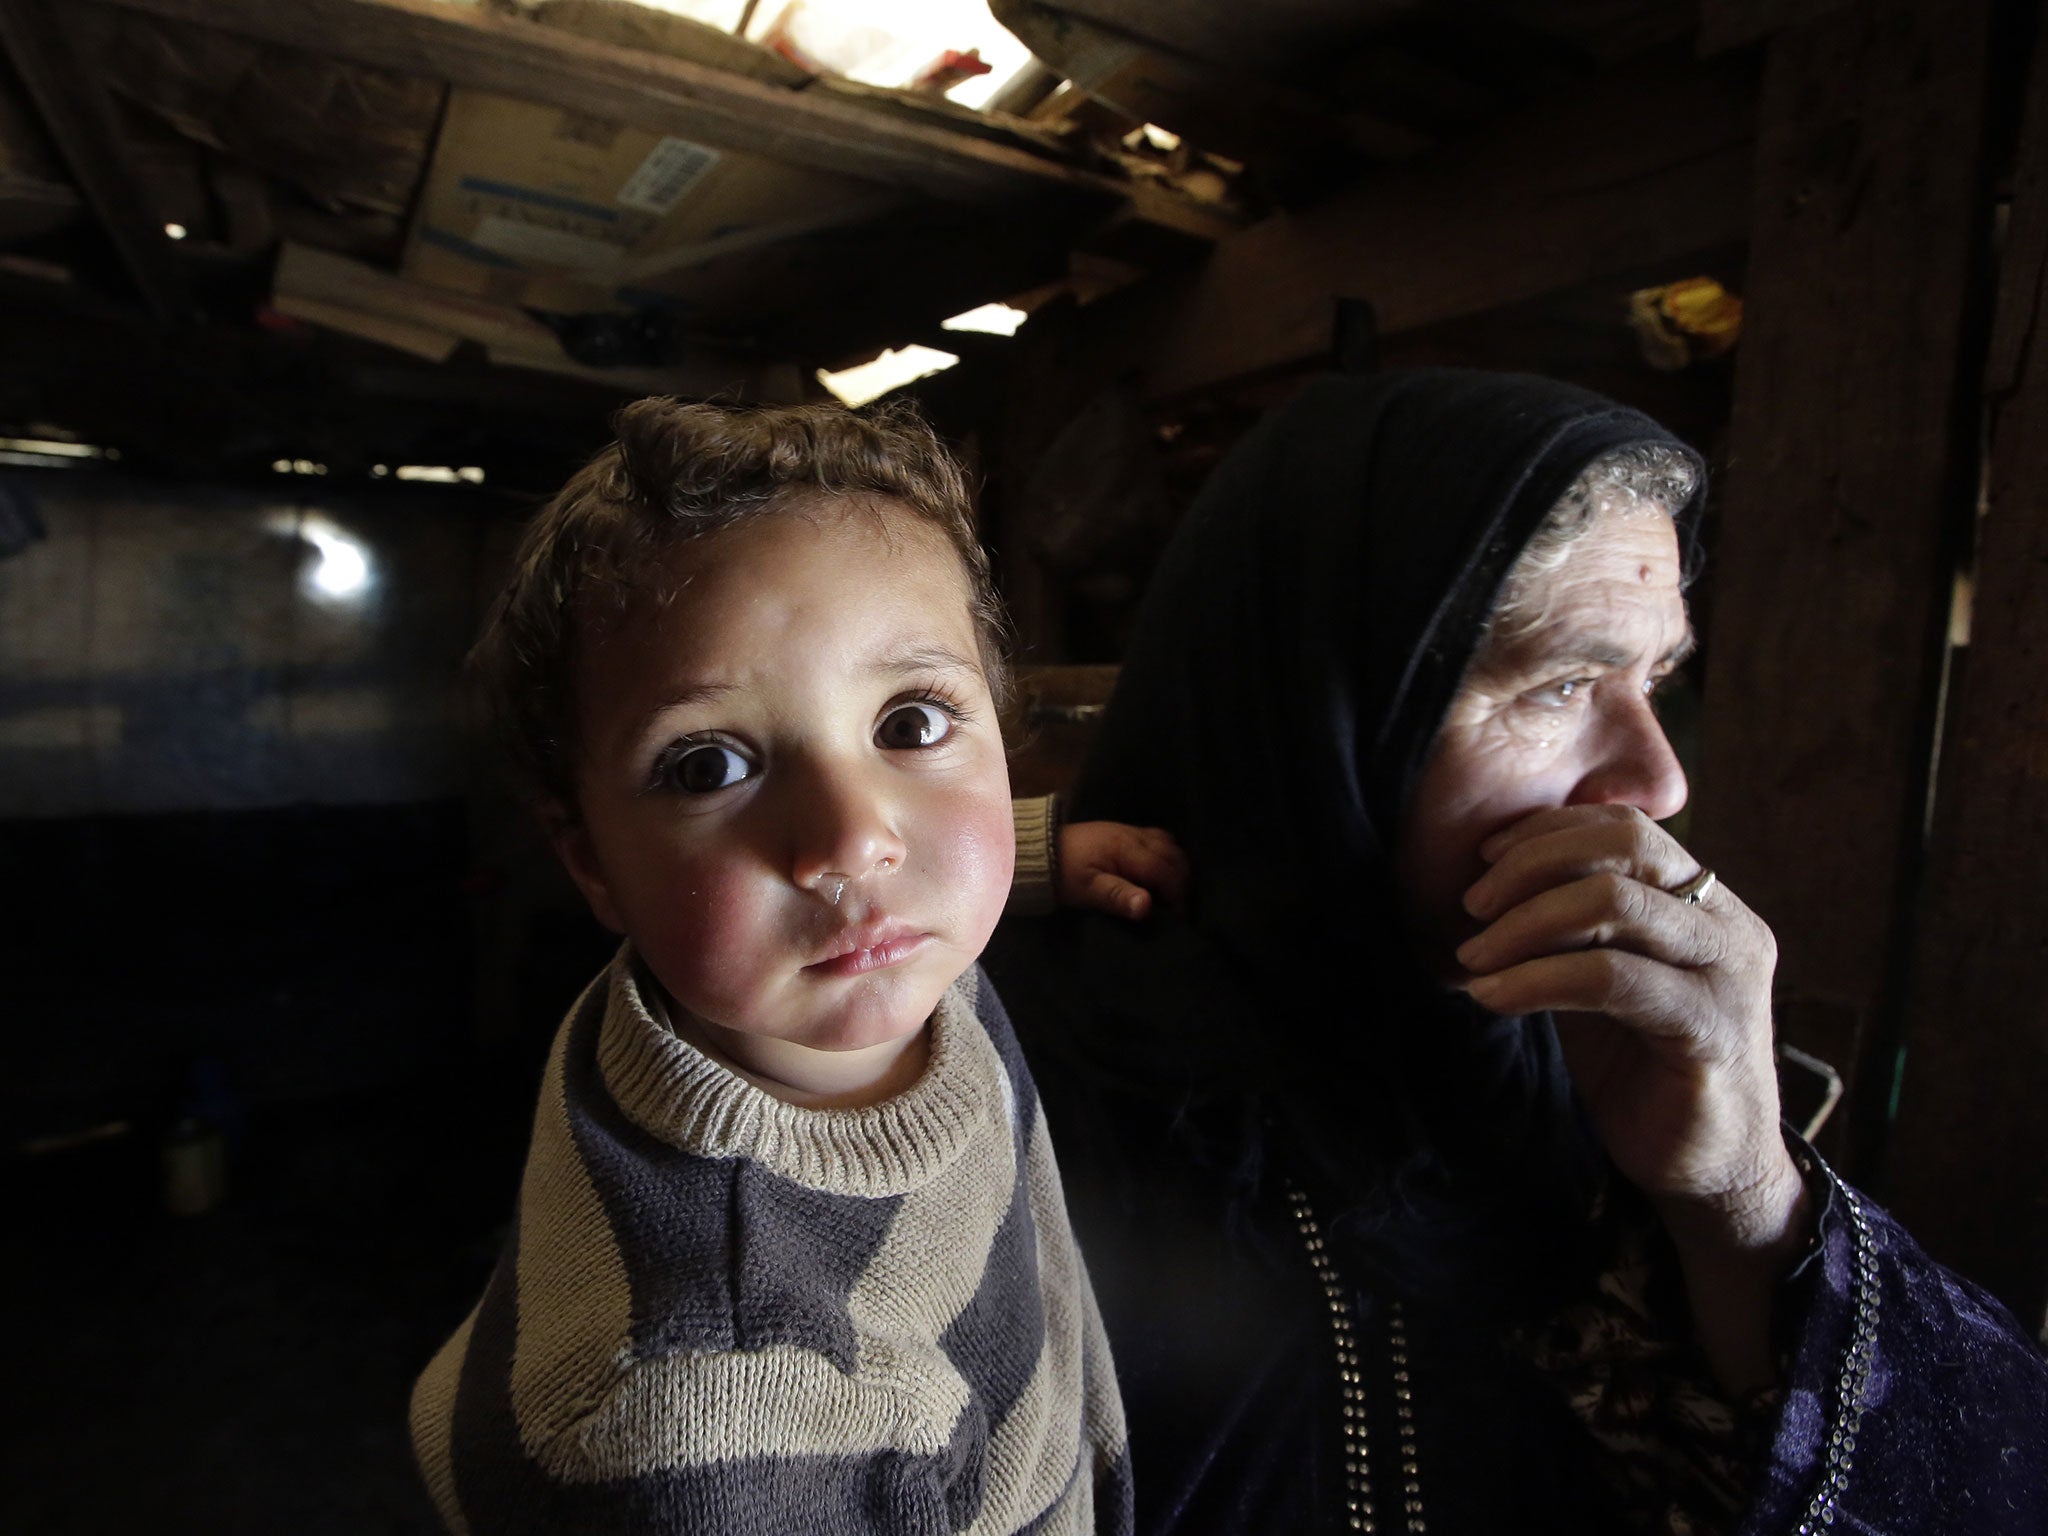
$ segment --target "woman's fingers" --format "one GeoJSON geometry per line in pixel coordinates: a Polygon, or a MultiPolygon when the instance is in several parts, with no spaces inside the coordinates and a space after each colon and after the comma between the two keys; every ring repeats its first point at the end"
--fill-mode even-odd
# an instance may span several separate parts
{"type": "Polygon", "coordinates": [[[1696,905],[1671,894],[1700,873],[1700,864],[1682,846],[1631,806],[1570,806],[1539,812],[1496,835],[1481,848],[1492,866],[1467,894],[1467,908],[1488,925],[1457,951],[1474,998],[1495,1012],[1574,1011],[1600,1015],[1631,1028],[1715,1051],[1769,1029],[1769,988],[1776,943],[1765,925],[1724,885],[1696,905]]]}
{"type": "Polygon", "coordinates": [[[1483,921],[1491,921],[1540,892],[1583,878],[1604,874],[1624,876],[1665,891],[1675,888],[1699,873],[1699,864],[1683,847],[1637,809],[1619,806],[1576,806],[1538,813],[1483,843],[1481,850],[1492,866],[1465,894],[1466,911],[1483,921]]]}
{"type": "Polygon", "coordinates": [[[1638,823],[1652,828],[1656,825],[1633,806],[1618,804],[1576,804],[1548,808],[1533,812],[1493,834],[1480,845],[1478,852],[1488,863],[1496,862],[1514,847],[1553,832],[1609,823],[1631,825],[1638,823]]]}
{"type": "Polygon", "coordinates": [[[1472,975],[1487,975],[1542,956],[1591,949],[1621,949],[1680,968],[1693,969],[1715,964],[1726,951],[1726,937],[1717,917],[1623,873],[1601,872],[1543,889],[1509,908],[1456,952],[1460,965],[1472,975]]]}
{"type": "Polygon", "coordinates": [[[1472,980],[1466,988],[1481,1005],[1502,1015],[1567,1011],[1601,1015],[1667,1039],[1698,1044],[1711,1035],[1716,1013],[1697,974],[1625,950],[1599,949],[1542,956],[1472,980]]]}

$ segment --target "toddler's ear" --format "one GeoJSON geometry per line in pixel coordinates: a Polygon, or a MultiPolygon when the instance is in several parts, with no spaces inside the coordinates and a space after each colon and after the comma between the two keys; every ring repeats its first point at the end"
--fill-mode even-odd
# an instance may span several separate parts
{"type": "Polygon", "coordinates": [[[610,930],[623,935],[625,930],[596,849],[583,823],[556,803],[550,802],[540,810],[551,845],[572,880],[584,896],[594,916],[610,930]]]}

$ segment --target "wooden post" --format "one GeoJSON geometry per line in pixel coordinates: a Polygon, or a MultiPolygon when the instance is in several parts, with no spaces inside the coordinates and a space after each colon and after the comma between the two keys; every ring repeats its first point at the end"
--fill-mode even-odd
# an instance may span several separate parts
{"type": "Polygon", "coordinates": [[[1952,529],[1966,525],[1974,491],[1979,267],[1988,218],[1984,150],[1992,1],[1859,0],[1778,34],[1769,42],[1760,114],[1747,301],[1713,585],[1695,832],[1697,849],[1779,933],[1779,1024],[1785,1039],[1842,1069],[1849,1099],[1827,1139],[1853,1170],[1867,1166],[1884,1127],[1951,584],[1952,529]]]}
{"type": "Polygon", "coordinates": [[[1907,1019],[1900,1117],[1887,1164],[1895,1208],[1933,1255],[1985,1284],[2032,1327],[2048,1322],[2048,1002],[2048,354],[2038,342],[2048,300],[2048,27],[2042,27],[2032,65],[1986,383],[1992,411],[1986,513],[1979,525],[1967,667],[1958,669],[1951,690],[1907,1019]]]}

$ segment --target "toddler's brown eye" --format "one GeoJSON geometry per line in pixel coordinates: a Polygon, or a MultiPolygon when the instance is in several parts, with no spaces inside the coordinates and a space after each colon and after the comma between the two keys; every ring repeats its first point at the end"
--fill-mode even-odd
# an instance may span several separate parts
{"type": "Polygon", "coordinates": [[[876,734],[878,744],[887,749],[915,749],[933,746],[944,740],[952,731],[954,722],[945,710],[934,704],[921,702],[902,705],[891,710],[882,720],[876,734]]]}
{"type": "Polygon", "coordinates": [[[671,760],[668,774],[671,784],[686,793],[697,794],[710,793],[741,781],[750,775],[751,765],[746,758],[731,748],[715,744],[704,744],[687,749],[671,760]]]}

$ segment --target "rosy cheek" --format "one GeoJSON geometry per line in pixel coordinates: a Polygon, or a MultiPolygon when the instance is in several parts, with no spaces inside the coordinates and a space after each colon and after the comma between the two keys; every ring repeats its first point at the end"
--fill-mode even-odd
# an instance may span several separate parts
{"type": "Polygon", "coordinates": [[[952,809],[950,833],[943,843],[941,878],[958,902],[964,920],[984,941],[1007,903],[1015,862],[1014,823],[1006,791],[1001,798],[985,795],[966,798],[952,809]]]}
{"type": "Polygon", "coordinates": [[[734,867],[715,865],[678,867],[643,910],[641,932],[635,935],[636,945],[665,987],[682,1005],[715,1020],[735,1001],[748,996],[762,976],[761,948],[769,914],[761,884],[734,867]]]}

